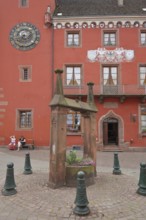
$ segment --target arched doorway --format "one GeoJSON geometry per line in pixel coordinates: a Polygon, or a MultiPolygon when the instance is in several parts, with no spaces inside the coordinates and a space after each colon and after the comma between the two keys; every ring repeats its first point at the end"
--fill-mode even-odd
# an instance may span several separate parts
{"type": "Polygon", "coordinates": [[[127,146],[127,142],[124,142],[124,122],[121,116],[117,114],[112,110],[111,110],[107,112],[108,113],[104,115],[99,119],[98,126],[98,139],[99,137],[98,145],[100,146],[104,146],[109,145],[108,142],[106,132],[111,131],[109,130],[114,130],[114,132],[117,132],[116,137],[117,135],[117,140],[114,139],[114,140],[116,144],[110,143],[110,145],[121,146],[127,146]],[[106,131],[104,130],[105,129],[106,129],[106,131]],[[104,127],[104,129],[103,128],[104,127]]]}
{"type": "Polygon", "coordinates": [[[103,145],[118,145],[118,141],[119,143],[118,138],[119,140],[118,135],[119,137],[118,132],[118,121],[117,119],[112,117],[107,117],[109,118],[104,119],[103,124],[103,145]]]}

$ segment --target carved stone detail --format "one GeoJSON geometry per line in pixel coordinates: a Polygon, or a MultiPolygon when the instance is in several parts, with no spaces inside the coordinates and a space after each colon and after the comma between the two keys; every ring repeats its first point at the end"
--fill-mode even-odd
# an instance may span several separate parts
{"type": "Polygon", "coordinates": [[[124,61],[128,62],[133,60],[134,56],[134,50],[128,50],[121,48],[117,48],[113,50],[108,50],[104,48],[99,48],[96,50],[89,50],[87,53],[87,57],[90,62],[97,62],[95,61],[105,63],[113,62],[115,63],[120,62],[124,62],[124,61]]]}

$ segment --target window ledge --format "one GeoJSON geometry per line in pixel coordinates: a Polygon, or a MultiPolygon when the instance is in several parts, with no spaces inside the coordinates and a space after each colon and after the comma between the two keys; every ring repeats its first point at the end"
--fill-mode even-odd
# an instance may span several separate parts
{"type": "Polygon", "coordinates": [[[19,80],[19,82],[25,83],[32,82],[32,80],[19,80]]]}
{"type": "Polygon", "coordinates": [[[106,45],[103,46],[105,47],[116,47],[117,45],[106,44],[106,45]]]}
{"type": "Polygon", "coordinates": [[[28,128],[21,128],[17,127],[17,130],[32,130],[32,127],[28,128]]]}
{"type": "Polygon", "coordinates": [[[67,132],[67,136],[81,136],[82,132],[67,132]]]}
{"type": "Polygon", "coordinates": [[[81,46],[79,45],[77,45],[71,44],[73,45],[67,45],[68,48],[73,48],[71,47],[75,48],[73,47],[78,48],[81,46]]]}
{"type": "Polygon", "coordinates": [[[142,132],[141,135],[142,136],[146,137],[146,132],[142,132]]]}
{"type": "Polygon", "coordinates": [[[79,86],[75,85],[64,85],[63,87],[66,89],[82,89],[83,87],[84,86],[78,85],[79,86]]]}
{"type": "Polygon", "coordinates": [[[146,86],[146,85],[138,85],[138,88],[142,89],[140,88],[145,88],[146,86]]]}

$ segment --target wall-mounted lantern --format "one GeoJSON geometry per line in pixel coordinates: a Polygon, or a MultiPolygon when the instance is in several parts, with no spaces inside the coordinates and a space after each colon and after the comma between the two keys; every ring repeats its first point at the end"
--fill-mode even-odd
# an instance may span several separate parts
{"type": "Polygon", "coordinates": [[[137,115],[132,113],[131,112],[130,117],[131,122],[136,122],[137,115]]]}

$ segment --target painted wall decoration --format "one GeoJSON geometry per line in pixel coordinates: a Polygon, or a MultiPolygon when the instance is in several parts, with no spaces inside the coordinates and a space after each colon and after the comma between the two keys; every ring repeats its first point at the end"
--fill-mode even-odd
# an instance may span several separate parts
{"type": "Polygon", "coordinates": [[[74,28],[79,28],[80,26],[78,22],[75,22],[73,25],[74,28]]]}
{"type": "Polygon", "coordinates": [[[58,29],[61,29],[62,28],[62,24],[60,23],[58,23],[57,26],[58,29]]]}
{"type": "Polygon", "coordinates": [[[134,56],[134,50],[126,50],[122,48],[117,48],[114,50],[107,50],[104,48],[99,48],[96,50],[89,50],[87,53],[88,60],[91,62],[95,62],[96,61],[104,63],[111,62],[113,63],[124,62],[124,61],[129,62],[133,60],[134,56]]]}
{"type": "Polygon", "coordinates": [[[84,28],[88,28],[88,26],[87,22],[83,22],[82,27],[84,28]]]}
{"type": "Polygon", "coordinates": [[[71,28],[71,24],[69,22],[65,24],[65,28],[71,28]]]}
{"type": "Polygon", "coordinates": [[[91,22],[90,27],[92,28],[96,28],[96,24],[97,26],[96,22],[91,22]]]}
{"type": "Polygon", "coordinates": [[[76,21],[72,23],[73,22],[68,22],[54,23],[54,29],[67,28],[72,28],[76,29],[81,28],[102,28],[100,29],[109,28],[127,28],[136,28],[141,27],[146,28],[146,21],[138,21],[132,20],[134,21],[105,21],[107,22],[99,21],[85,21],[87,22],[82,21],[76,22],[76,21]]]}
{"type": "Polygon", "coordinates": [[[114,62],[112,63],[121,62],[129,62],[133,60],[134,56],[134,50],[128,50],[121,48],[117,48],[114,50],[108,50],[104,48],[99,48],[96,50],[89,50],[87,53],[87,57],[90,62],[96,62],[94,61],[105,63],[114,62]]]}

